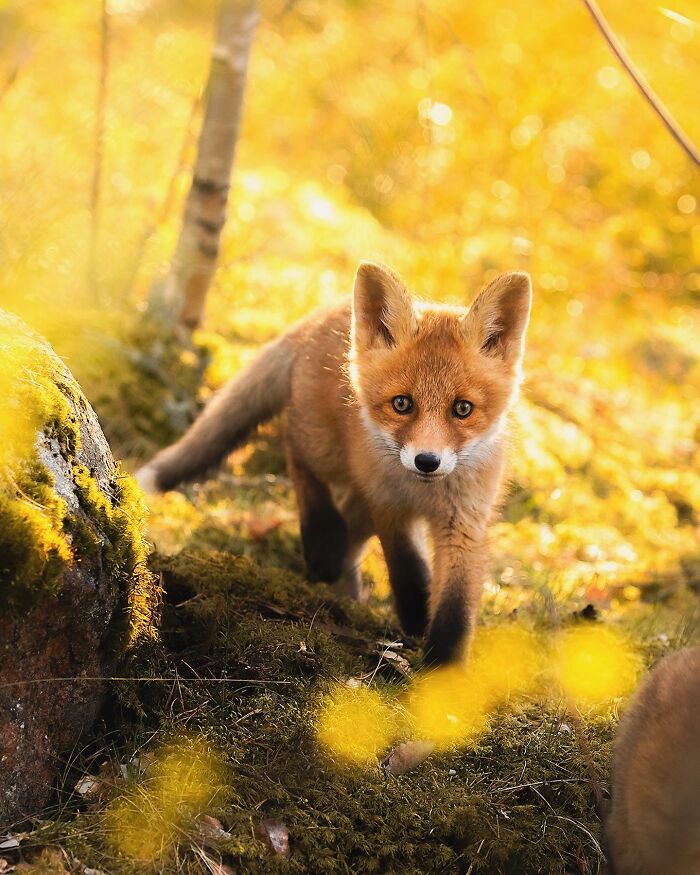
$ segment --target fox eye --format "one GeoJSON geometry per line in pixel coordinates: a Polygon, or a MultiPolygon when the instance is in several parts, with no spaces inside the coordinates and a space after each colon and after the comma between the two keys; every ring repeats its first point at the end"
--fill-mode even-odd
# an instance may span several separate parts
{"type": "Polygon", "coordinates": [[[395,411],[400,414],[405,414],[411,412],[413,405],[413,401],[410,395],[397,395],[392,400],[392,405],[395,411]]]}
{"type": "Polygon", "coordinates": [[[456,400],[453,405],[452,410],[454,416],[461,419],[466,419],[471,413],[473,409],[473,406],[471,402],[467,400],[456,400]]]}

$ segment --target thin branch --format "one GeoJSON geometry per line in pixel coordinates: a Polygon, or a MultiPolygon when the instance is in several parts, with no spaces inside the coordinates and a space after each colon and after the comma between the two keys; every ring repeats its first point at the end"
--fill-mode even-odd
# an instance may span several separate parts
{"type": "MultiPolygon", "coordinates": [[[[0,689],[68,682],[72,683],[93,682],[129,682],[152,683],[171,683],[180,678],[172,677],[90,676],[71,676],[69,677],[50,677],[0,683],[0,689]]],[[[182,678],[183,683],[220,684],[268,685],[285,685],[292,682],[285,680],[267,680],[236,678],[214,678],[182,678]]]]}
{"type": "Polygon", "coordinates": [[[191,332],[200,324],[207,295],[216,270],[223,228],[225,223],[233,162],[240,129],[248,59],[259,14],[256,0],[221,0],[206,90],[206,98],[191,186],[184,205],[182,226],[168,273],[162,287],[161,299],[174,321],[175,332],[183,342],[188,342],[191,332]]]}
{"type": "Polygon", "coordinates": [[[195,120],[203,102],[203,95],[201,91],[193,98],[178,156],[168,183],[165,195],[156,215],[149,220],[137,246],[135,258],[128,279],[123,288],[122,299],[126,301],[129,297],[135,284],[147,246],[158,229],[166,222],[175,203],[177,190],[177,183],[184,168],[186,157],[194,139],[195,120]]]}
{"type": "Polygon", "coordinates": [[[102,0],[101,9],[100,66],[96,100],[94,142],[94,155],[90,202],[91,225],[90,230],[88,276],[88,286],[99,303],[101,296],[98,273],[98,254],[97,249],[99,234],[99,207],[103,161],[105,114],[109,60],[109,17],[107,7],[107,0],[102,0]]]}
{"type": "Polygon", "coordinates": [[[481,75],[478,67],[474,59],[473,50],[459,35],[448,17],[436,10],[428,7],[426,11],[434,17],[440,20],[444,25],[451,37],[454,43],[461,48],[465,57],[467,64],[467,70],[469,75],[479,92],[481,99],[492,109],[494,109],[494,105],[489,95],[484,81],[481,75]]]}
{"type": "Polygon", "coordinates": [[[674,138],[684,150],[696,166],[700,167],[700,151],[658,96],[647,82],[606,20],[595,0],[583,0],[584,3],[610,48],[635,83],[637,87],[659,117],[674,138]]]}
{"type": "Polygon", "coordinates": [[[4,80],[0,85],[0,102],[6,95],[12,88],[16,82],[20,72],[27,62],[31,54],[31,49],[25,43],[16,54],[16,58],[15,62],[10,69],[4,80]]]}

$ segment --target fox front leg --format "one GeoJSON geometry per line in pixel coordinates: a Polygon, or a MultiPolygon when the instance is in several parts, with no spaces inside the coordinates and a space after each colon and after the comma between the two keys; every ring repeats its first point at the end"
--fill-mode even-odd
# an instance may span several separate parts
{"type": "Polygon", "coordinates": [[[385,527],[379,534],[387,566],[396,609],[402,629],[407,635],[419,636],[424,634],[428,623],[428,595],[430,583],[430,571],[422,538],[408,527],[403,528],[385,527]]]}
{"type": "Polygon", "coordinates": [[[334,582],[342,575],[347,563],[349,543],[348,528],[345,520],[335,505],[328,486],[316,477],[294,454],[290,453],[288,459],[288,466],[295,488],[300,518],[302,547],[308,576],[311,581],[321,581],[334,582]]]}
{"type": "Polygon", "coordinates": [[[432,525],[435,555],[430,597],[430,615],[425,650],[425,661],[427,665],[437,666],[459,662],[466,657],[468,646],[476,625],[487,561],[486,532],[475,534],[473,524],[469,520],[455,519],[448,525],[432,525]]]}

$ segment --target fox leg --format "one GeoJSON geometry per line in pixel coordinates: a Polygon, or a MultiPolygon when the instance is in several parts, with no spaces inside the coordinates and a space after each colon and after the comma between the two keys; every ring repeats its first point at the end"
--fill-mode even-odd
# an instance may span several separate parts
{"type": "Polygon", "coordinates": [[[290,451],[288,458],[288,466],[295,488],[300,517],[302,547],[309,579],[313,581],[335,581],[340,577],[345,567],[348,553],[348,528],[345,520],[337,508],[327,485],[322,481],[296,456],[290,451]]]}
{"type": "Polygon", "coordinates": [[[428,595],[430,583],[430,570],[426,556],[426,550],[422,537],[408,526],[402,527],[392,527],[380,532],[380,538],[387,566],[397,614],[404,632],[409,635],[422,635],[425,631],[428,621],[428,595]]]}
{"type": "Polygon", "coordinates": [[[344,568],[338,582],[340,593],[360,601],[365,601],[368,595],[363,586],[360,567],[368,540],[374,533],[374,527],[371,514],[365,501],[357,493],[348,493],[339,500],[340,509],[348,528],[348,549],[344,568]]]}
{"type": "Polygon", "coordinates": [[[459,661],[465,657],[471,635],[475,629],[487,560],[487,553],[485,533],[474,534],[475,526],[469,520],[453,519],[447,524],[433,525],[432,530],[435,554],[434,559],[434,570],[430,598],[430,617],[424,653],[426,664],[441,665],[459,661]]]}

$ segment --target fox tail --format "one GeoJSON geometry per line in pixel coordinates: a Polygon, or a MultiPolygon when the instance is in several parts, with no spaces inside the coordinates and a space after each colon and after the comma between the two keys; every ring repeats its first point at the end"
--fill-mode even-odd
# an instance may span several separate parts
{"type": "Polygon", "coordinates": [[[278,339],[266,345],[251,363],[239,374],[220,389],[207,404],[197,419],[177,442],[161,451],[149,462],[137,471],[136,478],[146,492],[168,491],[184,481],[203,475],[220,464],[231,451],[242,444],[254,428],[270,419],[286,405],[290,394],[292,370],[296,345],[294,337],[299,330],[298,326],[278,339]]]}

